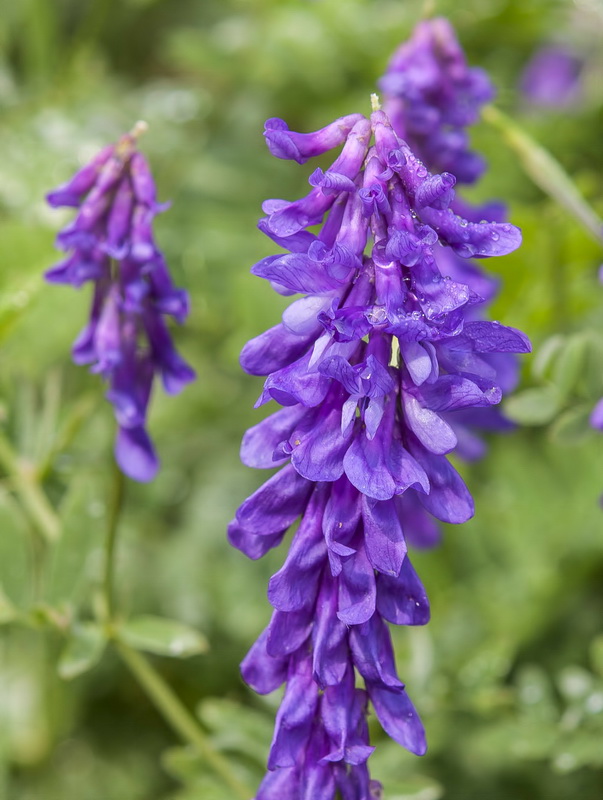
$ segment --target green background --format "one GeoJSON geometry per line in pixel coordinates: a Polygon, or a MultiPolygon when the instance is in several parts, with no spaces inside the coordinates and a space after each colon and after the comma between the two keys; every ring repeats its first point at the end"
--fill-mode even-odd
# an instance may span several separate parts
{"type": "MultiPolygon", "coordinates": [[[[192,294],[192,317],[175,335],[178,346],[197,371],[199,379],[176,398],[154,393],[149,426],[164,466],[152,485],[128,484],[128,502],[120,533],[117,568],[118,594],[123,615],[158,614],[201,629],[211,644],[207,652],[184,660],[153,656],[155,665],[193,711],[243,779],[256,786],[262,774],[278,697],[256,698],[240,681],[237,665],[270,615],[265,583],[285,557],[283,547],[255,564],[227,546],[224,529],[239,503],[267,476],[244,468],[237,459],[241,434],[265,412],[252,410],[262,381],[242,374],[237,358],[244,341],[276,323],[285,301],[248,272],[251,265],[275,249],[255,228],[264,198],[301,196],[312,168],[270,158],[261,135],[265,117],[283,116],[293,129],[312,130],[343,114],[369,110],[369,97],[392,52],[421,17],[422,3],[398,0],[128,0],[100,2],[80,0],[0,0],[0,427],[23,458],[43,472],[45,489],[63,517],[62,543],[40,554],[5,479],[0,481],[0,633],[0,797],[4,800],[220,800],[229,796],[204,763],[180,744],[110,648],[94,669],[66,682],[56,672],[66,633],[93,617],[99,586],[110,477],[112,415],[96,376],[70,363],[69,346],[86,319],[90,291],[45,285],[39,276],[59,258],[52,240],[71,212],[48,210],[42,195],[142,117],[150,126],[140,146],[152,163],[161,200],[170,199],[173,207],[157,219],[157,237],[177,282],[192,294]]],[[[427,728],[430,751],[422,760],[408,754],[373,728],[372,774],[385,782],[385,800],[559,800],[603,797],[603,520],[598,498],[603,491],[602,439],[585,425],[588,410],[603,393],[601,248],[570,215],[533,185],[497,131],[480,123],[473,133],[474,146],[485,154],[491,167],[470,198],[502,198],[525,235],[521,251],[487,265],[502,277],[493,317],[527,331],[540,355],[524,358],[524,386],[537,390],[517,404],[516,417],[538,423],[490,441],[487,460],[460,468],[476,498],[476,517],[464,526],[446,528],[442,547],[413,557],[433,604],[428,627],[393,631],[399,670],[427,728]]],[[[498,89],[498,104],[559,159],[590,203],[603,214],[601,47],[603,7],[598,0],[470,0],[435,4],[454,23],[471,63],[488,69],[498,89]],[[552,40],[569,43],[587,58],[583,101],[564,111],[539,111],[523,103],[516,89],[521,70],[537,46],[552,40]]]]}

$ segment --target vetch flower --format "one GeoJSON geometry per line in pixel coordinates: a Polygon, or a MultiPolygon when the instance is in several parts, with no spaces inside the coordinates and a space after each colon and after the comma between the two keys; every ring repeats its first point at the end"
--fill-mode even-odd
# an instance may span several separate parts
{"type": "Polygon", "coordinates": [[[157,203],[155,184],[145,158],[137,149],[137,138],[147,125],[138,122],[132,132],[121,137],[118,142],[105,148],[65,184],[50,192],[46,197],[51,207],[72,206],[78,209],[76,218],[57,235],[57,246],[68,252],[67,258],[45,273],[46,280],[79,288],[85,283],[93,282],[93,294],[89,322],[73,344],[73,360],[79,364],[91,364],[91,371],[99,373],[108,384],[107,398],[113,405],[118,427],[115,449],[116,460],[124,473],[137,481],[150,481],[158,470],[158,460],[146,427],[146,415],[154,378],[159,374],[167,393],[178,393],[196,374],[174,349],[165,318],[171,316],[180,324],[187,318],[189,305],[187,292],[174,286],[163,256],[153,237],[152,224],[154,216],[168,207],[157,203]]]}
{"type": "Polygon", "coordinates": [[[365,718],[371,706],[387,734],[415,754],[425,753],[425,729],[396,671],[388,624],[421,625],[429,620],[429,600],[408,556],[407,526],[413,543],[431,543],[435,535],[432,519],[461,524],[474,514],[472,496],[446,456],[459,445],[453,419],[469,409],[486,409],[500,402],[502,391],[490,358],[495,354],[529,351],[527,337],[513,328],[475,318],[471,311],[483,300],[473,288],[440,272],[439,251],[461,258],[505,255],[520,245],[520,230],[506,222],[473,222],[454,213],[454,178],[448,174],[430,174],[406,141],[396,135],[386,114],[377,108],[369,119],[352,114],[314,133],[294,134],[278,119],[267,122],[267,142],[274,155],[301,163],[342,143],[342,152],[329,169],[312,173],[310,193],[298,201],[268,200],[258,227],[287,252],[265,258],[251,269],[283,295],[302,294],[284,312],[280,323],[244,345],[240,361],[246,372],[266,376],[258,406],[275,399],[282,407],[244,435],[240,457],[249,467],[280,469],[240,506],[228,532],[230,542],[254,560],[280,544],[289,528],[299,520],[286,560],[269,582],[268,597],[274,609],[272,620],[242,663],[243,679],[262,694],[286,685],[268,760],[268,771],[255,800],[334,799],[336,793],[347,800],[373,800],[380,796],[380,784],[369,777],[367,760],[372,751],[365,718]]]}

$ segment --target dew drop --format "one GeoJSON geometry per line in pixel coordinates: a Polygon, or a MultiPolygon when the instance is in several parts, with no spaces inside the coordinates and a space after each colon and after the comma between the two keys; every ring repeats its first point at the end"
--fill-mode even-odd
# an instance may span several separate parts
{"type": "Polygon", "coordinates": [[[494,241],[498,241],[500,237],[498,233],[494,231],[491,234],[491,239],[494,241]]]}

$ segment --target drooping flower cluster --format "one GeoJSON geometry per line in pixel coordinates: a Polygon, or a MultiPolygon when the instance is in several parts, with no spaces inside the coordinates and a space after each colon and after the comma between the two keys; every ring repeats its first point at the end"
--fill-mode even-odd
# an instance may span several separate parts
{"type": "Polygon", "coordinates": [[[92,371],[100,374],[108,383],[107,399],[113,404],[118,430],[114,455],[122,471],[137,481],[150,481],[158,470],[158,461],[145,425],[146,417],[154,376],[160,373],[165,391],[174,395],[195,377],[194,370],[175,352],[165,318],[170,315],[180,324],[186,319],[189,306],[187,292],[174,286],[163,256],[154,240],[152,226],[154,216],[167,207],[156,202],[156,189],[147,161],[137,149],[137,136],[145,126],[140,122],[132,133],[122,136],[118,142],[105,148],[66,183],[48,194],[47,199],[52,207],[69,206],[78,208],[77,217],[58,234],[57,246],[70,254],[45,274],[50,283],[69,284],[77,288],[90,281],[94,286],[89,322],[73,344],[73,360],[79,364],[91,364],[92,371]]]}
{"type": "Polygon", "coordinates": [[[493,354],[529,351],[525,335],[501,324],[471,318],[471,310],[483,299],[469,286],[441,273],[435,254],[446,251],[462,258],[504,255],[520,245],[520,232],[508,223],[471,222],[453,213],[455,177],[449,173],[432,174],[395,132],[383,110],[376,110],[369,118],[350,114],[311,134],[292,133],[281,119],[268,120],[265,135],[272,155],[302,163],[343,143],[343,150],[327,170],[316,169],[310,176],[311,193],[297,201],[268,200],[258,227],[287,252],[263,259],[251,269],[283,295],[303,294],[286,309],[279,324],[247,343],[240,360],[247,373],[267,376],[258,406],[275,399],[283,408],[246,432],[240,454],[248,467],[281,469],[242,504],[228,530],[231,543],[255,560],[280,543],[288,529],[300,518],[286,561],[270,582],[268,594],[274,610],[271,622],[242,663],[243,677],[258,693],[270,692],[286,682],[264,780],[255,800],[333,800],[337,790],[344,800],[369,800],[380,796],[379,783],[370,780],[366,761],[371,752],[366,721],[369,700],[386,733],[409,750],[422,755],[426,747],[423,726],[396,672],[387,622],[400,625],[424,624],[429,618],[428,598],[407,554],[408,529],[415,544],[432,535],[427,519],[461,524],[473,514],[472,496],[446,457],[458,444],[449,416],[498,403],[502,395],[490,359],[493,354]]]}

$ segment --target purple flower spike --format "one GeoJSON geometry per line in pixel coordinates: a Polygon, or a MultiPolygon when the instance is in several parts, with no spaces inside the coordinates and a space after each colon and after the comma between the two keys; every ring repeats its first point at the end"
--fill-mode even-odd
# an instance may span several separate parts
{"type": "Polygon", "coordinates": [[[147,127],[140,122],[130,134],[124,135],[116,144],[106,147],[68,182],[46,196],[52,207],[73,206],[79,210],[76,218],[57,237],[58,246],[71,252],[66,259],[45,274],[48,282],[69,284],[77,288],[89,280],[94,283],[93,300],[88,323],[73,345],[73,360],[79,364],[90,364],[92,372],[99,372],[108,384],[107,399],[112,403],[119,428],[115,446],[115,456],[120,469],[132,479],[143,482],[152,480],[160,465],[146,428],[146,417],[154,376],[160,375],[166,392],[177,393],[196,376],[175,350],[165,320],[168,315],[183,323],[188,313],[188,295],[174,286],[164,259],[153,238],[152,218],[166,207],[157,204],[155,184],[146,160],[136,149],[138,135],[147,127]]]}
{"type": "MultiPolygon", "coordinates": [[[[519,246],[520,231],[505,222],[479,223],[461,216],[454,197],[455,174],[433,174],[397,134],[383,110],[369,118],[348,117],[346,136],[340,120],[314,134],[295,134],[280,121],[267,123],[267,138],[273,154],[303,162],[313,151],[323,153],[329,140],[343,149],[330,168],[311,173],[312,193],[298,201],[268,201],[260,229],[287,252],[265,258],[251,269],[282,294],[301,293],[283,314],[281,323],[246,343],[240,360],[245,371],[266,377],[258,406],[273,398],[283,407],[245,433],[240,456],[249,467],[281,469],[240,506],[227,534],[232,544],[254,560],[279,545],[287,529],[300,519],[286,560],[269,582],[268,598],[275,610],[269,626],[242,663],[243,678],[259,692],[269,692],[286,683],[268,762],[268,771],[255,800],[335,800],[376,800],[381,786],[369,777],[367,761],[372,751],[366,719],[369,702],[386,733],[418,756],[426,751],[425,730],[396,670],[388,625],[422,625],[430,618],[429,600],[409,558],[409,546],[430,547],[438,540],[437,520],[458,524],[473,516],[472,495],[445,456],[469,441],[462,414],[490,411],[512,380],[497,360],[530,348],[520,331],[476,317],[483,298],[465,278],[478,268],[455,266],[464,256],[498,256],[519,246]]],[[[452,47],[447,57],[463,77],[464,62],[452,47]]],[[[477,92],[477,77],[462,78],[477,92]]],[[[456,126],[466,117],[448,111],[456,126]]],[[[485,277],[474,285],[491,288],[485,277]]]]}

